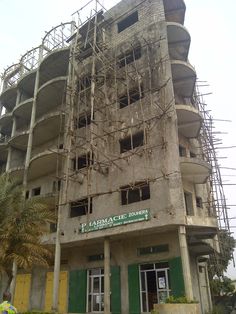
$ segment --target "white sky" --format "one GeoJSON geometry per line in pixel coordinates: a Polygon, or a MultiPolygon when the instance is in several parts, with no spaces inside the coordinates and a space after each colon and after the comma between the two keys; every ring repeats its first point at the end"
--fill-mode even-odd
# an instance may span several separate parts
{"type": "MultiPolygon", "coordinates": [[[[233,122],[215,122],[216,131],[227,132],[228,134],[218,136],[223,139],[224,147],[232,146],[236,145],[236,105],[234,92],[236,89],[235,85],[236,61],[235,50],[236,52],[236,24],[235,20],[236,4],[236,0],[185,0],[187,8],[185,24],[191,35],[191,45],[189,57],[191,63],[196,68],[199,80],[208,82],[209,86],[202,91],[205,93],[212,92],[213,94],[204,98],[215,119],[231,120],[233,122]]],[[[71,20],[71,14],[80,8],[88,0],[42,0],[38,1],[26,0],[0,0],[0,73],[2,73],[4,68],[18,62],[20,58],[26,51],[38,46],[46,31],[59,24],[71,20]]],[[[230,149],[223,149],[219,151],[219,157],[228,157],[225,159],[219,159],[220,166],[236,168],[236,148],[230,149]]],[[[229,205],[236,205],[236,186],[232,186],[226,185],[225,190],[226,197],[229,205]]],[[[236,171],[232,170],[222,170],[222,178],[226,184],[236,183],[236,171]]],[[[108,8],[119,2],[119,0],[100,0],[108,8]]],[[[232,278],[236,279],[236,268],[229,267],[228,275],[232,278]]],[[[229,210],[229,217],[236,217],[236,207],[232,206],[229,210]]],[[[231,225],[236,227],[236,219],[230,219],[231,225]]],[[[236,228],[232,228],[232,231],[236,232],[236,228]]]]}

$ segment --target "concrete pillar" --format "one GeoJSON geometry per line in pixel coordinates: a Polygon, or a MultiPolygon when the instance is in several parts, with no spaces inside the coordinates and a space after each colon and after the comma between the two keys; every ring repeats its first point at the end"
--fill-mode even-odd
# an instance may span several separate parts
{"type": "MultiPolygon", "coordinates": [[[[9,146],[8,151],[6,167],[6,172],[8,172],[10,168],[10,165],[12,153],[12,148],[13,147],[9,146]]],[[[11,136],[12,138],[15,134],[16,130],[16,117],[13,116],[13,123],[12,127],[11,136]]],[[[17,91],[16,106],[19,104],[20,100],[20,92],[19,90],[17,91]]]]}
{"type": "Polygon", "coordinates": [[[36,111],[36,96],[39,84],[39,70],[38,68],[36,75],[35,85],[34,92],[34,98],[32,106],[31,118],[29,132],[28,142],[25,160],[25,167],[23,181],[23,185],[25,189],[27,184],[27,179],[28,171],[30,160],[32,148],[33,136],[33,129],[35,121],[36,111]]]}
{"type": "MultiPolygon", "coordinates": [[[[61,252],[60,235],[59,233],[56,238],[55,252],[54,267],[53,286],[53,294],[52,311],[58,312],[59,291],[59,287],[60,269],[61,252]]],[[[60,227],[57,227],[57,233],[61,232],[60,231],[60,227]]],[[[60,210],[59,208],[58,210],[60,210]]]]}
{"type": "Polygon", "coordinates": [[[105,238],[104,241],[104,314],[110,314],[110,243],[109,238],[105,238]]]}
{"type": "Polygon", "coordinates": [[[209,311],[211,311],[213,307],[211,295],[210,286],[209,278],[208,273],[208,266],[206,262],[205,265],[204,269],[206,281],[207,291],[208,297],[209,311]]]}
{"type": "Polygon", "coordinates": [[[189,300],[193,300],[193,294],[192,283],[190,265],[189,256],[187,242],[186,235],[186,231],[185,226],[179,226],[179,230],[178,231],[179,235],[180,251],[182,263],[183,271],[184,282],[185,288],[185,292],[186,296],[189,300]]]}

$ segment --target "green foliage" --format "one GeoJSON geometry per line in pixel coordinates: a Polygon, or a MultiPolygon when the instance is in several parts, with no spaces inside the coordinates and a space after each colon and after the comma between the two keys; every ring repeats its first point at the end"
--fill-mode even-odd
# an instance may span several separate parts
{"type": "Polygon", "coordinates": [[[214,279],[210,281],[210,285],[213,297],[214,296],[220,296],[232,294],[234,290],[234,286],[231,279],[225,276],[221,276],[220,278],[214,279]]]}
{"type": "Polygon", "coordinates": [[[13,262],[16,262],[17,266],[27,270],[34,265],[43,265],[47,266],[47,260],[51,257],[52,253],[49,249],[42,245],[41,240],[42,235],[46,233],[46,224],[50,222],[55,222],[54,214],[50,211],[47,205],[39,198],[33,198],[25,200],[22,185],[20,185],[15,181],[10,179],[7,174],[0,175],[0,261],[0,272],[5,272],[9,278],[7,287],[8,288],[12,279],[12,268],[13,262]]]}
{"type": "Polygon", "coordinates": [[[208,263],[209,276],[210,280],[214,278],[214,276],[220,277],[227,269],[229,263],[232,259],[233,257],[233,253],[236,246],[236,241],[233,236],[231,236],[229,232],[225,230],[221,230],[218,236],[219,243],[220,253],[214,253],[214,255],[210,255],[210,257],[208,263]]]}
{"type": "Polygon", "coordinates": [[[171,296],[166,299],[166,303],[175,303],[186,304],[199,303],[193,300],[188,300],[186,297],[186,296],[177,297],[171,296]]]}

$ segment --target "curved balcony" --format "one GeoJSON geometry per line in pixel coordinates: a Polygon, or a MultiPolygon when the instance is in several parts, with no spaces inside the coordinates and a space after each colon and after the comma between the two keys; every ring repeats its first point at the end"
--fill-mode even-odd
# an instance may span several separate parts
{"type": "Polygon", "coordinates": [[[20,150],[26,151],[28,143],[29,131],[24,131],[20,132],[17,132],[9,141],[10,145],[20,150]]]}
{"type": "Polygon", "coordinates": [[[5,70],[2,76],[3,84],[3,91],[16,85],[21,73],[21,68],[22,68],[20,63],[18,63],[10,66],[5,70]]]}
{"type": "Polygon", "coordinates": [[[63,154],[59,151],[55,149],[55,151],[51,150],[47,150],[34,156],[30,161],[30,165],[28,175],[29,180],[31,180],[50,174],[56,174],[57,170],[60,170],[61,168],[63,158],[63,154]]]}
{"type": "Polygon", "coordinates": [[[20,181],[21,182],[23,181],[24,171],[24,166],[18,166],[20,167],[16,167],[9,169],[9,171],[8,172],[10,177],[20,181]]]}
{"type": "Polygon", "coordinates": [[[183,61],[177,60],[176,60],[171,61],[172,76],[175,93],[187,98],[187,97],[191,98],[194,90],[196,79],[196,73],[194,68],[188,63],[183,61]]]}
{"type": "Polygon", "coordinates": [[[197,158],[180,157],[180,167],[182,178],[185,180],[195,184],[201,184],[205,183],[211,172],[211,167],[209,163],[198,158],[197,158]]]}
{"type": "Polygon", "coordinates": [[[174,22],[183,24],[184,23],[186,7],[184,1],[182,0],[166,0],[164,1],[163,1],[165,13],[166,21],[170,22],[174,22]]]}
{"type": "Polygon", "coordinates": [[[10,136],[11,134],[13,120],[12,119],[12,113],[7,113],[3,115],[0,118],[0,129],[2,134],[10,136]]]}
{"type": "Polygon", "coordinates": [[[198,137],[201,127],[202,122],[202,118],[198,110],[192,106],[188,105],[180,104],[176,104],[176,109],[178,121],[178,128],[180,133],[187,138],[194,138],[198,137]]]}
{"type": "Polygon", "coordinates": [[[9,111],[12,111],[15,106],[16,102],[17,93],[17,89],[16,86],[12,86],[14,87],[9,87],[8,89],[4,90],[4,91],[0,96],[0,101],[5,108],[9,111]]]}
{"type": "Polygon", "coordinates": [[[56,50],[55,50],[48,54],[42,62],[40,66],[40,75],[39,86],[41,86],[50,80],[51,80],[57,77],[66,76],[67,74],[68,67],[69,61],[69,55],[70,51],[68,47],[60,49],[56,50]]]}
{"type": "Polygon", "coordinates": [[[33,97],[34,93],[35,82],[36,76],[36,70],[33,70],[27,73],[19,80],[18,84],[18,88],[22,91],[27,95],[31,95],[28,97],[33,97]]]}
{"type": "Polygon", "coordinates": [[[59,111],[55,112],[53,112],[48,114],[44,116],[39,120],[35,123],[34,129],[33,146],[38,146],[51,140],[59,136],[60,132],[64,132],[64,115],[59,111]]]}
{"type": "Polygon", "coordinates": [[[33,102],[33,98],[26,100],[18,104],[13,111],[14,117],[15,115],[18,119],[19,118],[17,122],[17,127],[20,128],[21,126],[25,126],[27,122],[29,123],[31,118],[32,106],[33,102]]]}
{"type": "Polygon", "coordinates": [[[178,23],[171,22],[167,22],[167,31],[168,39],[169,51],[171,59],[176,60],[174,59],[179,60],[186,61],[188,56],[189,49],[190,43],[191,40],[190,35],[186,28],[182,25],[178,23]]]}
{"type": "Polygon", "coordinates": [[[46,113],[51,111],[56,107],[60,106],[64,97],[66,81],[67,77],[59,77],[49,81],[40,87],[39,91],[38,89],[37,101],[36,118],[42,117],[46,113]]]}

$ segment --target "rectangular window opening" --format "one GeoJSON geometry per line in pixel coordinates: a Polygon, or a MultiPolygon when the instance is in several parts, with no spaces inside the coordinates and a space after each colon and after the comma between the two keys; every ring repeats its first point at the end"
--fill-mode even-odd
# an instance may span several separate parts
{"type": "Polygon", "coordinates": [[[189,215],[193,215],[193,203],[192,194],[188,192],[184,192],[185,204],[186,210],[186,214],[189,215]]]}
{"type": "Polygon", "coordinates": [[[190,157],[192,158],[196,158],[196,154],[191,151],[190,152],[190,157]]]}
{"type": "Polygon", "coordinates": [[[53,185],[52,189],[53,193],[58,192],[60,191],[61,187],[61,180],[55,180],[57,181],[53,181],[53,185]]]}
{"type": "Polygon", "coordinates": [[[102,253],[100,254],[92,255],[88,256],[88,260],[89,262],[96,261],[100,261],[104,260],[104,254],[102,253]]]}
{"type": "Polygon", "coordinates": [[[150,188],[149,183],[143,182],[138,182],[140,183],[136,183],[135,186],[127,186],[121,187],[121,204],[124,205],[130,204],[136,202],[142,201],[145,200],[150,199],[150,188]]]}
{"type": "Polygon", "coordinates": [[[143,93],[143,87],[141,86],[139,91],[139,88],[133,89],[135,90],[131,90],[127,93],[129,93],[129,95],[125,94],[125,95],[119,98],[120,109],[121,109],[143,98],[144,94],[143,93]]]}
{"type": "Polygon", "coordinates": [[[199,208],[203,208],[203,202],[201,197],[196,197],[196,206],[199,208]]]}
{"type": "Polygon", "coordinates": [[[87,126],[91,124],[91,116],[87,115],[83,115],[85,116],[82,116],[78,119],[77,128],[82,128],[87,126]]]}
{"type": "Polygon", "coordinates": [[[86,77],[82,77],[78,82],[78,86],[77,84],[78,90],[79,91],[81,91],[86,89],[90,87],[91,85],[91,77],[87,76],[84,76],[86,77]]]}
{"type": "Polygon", "coordinates": [[[88,153],[80,156],[76,159],[77,158],[72,159],[73,167],[73,168],[75,171],[78,170],[88,167],[92,165],[93,165],[94,161],[93,155],[92,158],[93,159],[89,159],[91,158],[90,153],[88,153]]]}
{"type": "Polygon", "coordinates": [[[36,196],[40,195],[41,191],[41,187],[37,187],[37,188],[32,189],[32,196],[36,196]]]}
{"type": "Polygon", "coordinates": [[[182,157],[186,157],[187,156],[187,152],[185,147],[181,145],[179,145],[179,156],[182,157]]]}
{"type": "Polygon", "coordinates": [[[137,249],[138,253],[138,255],[156,254],[158,253],[167,252],[169,251],[169,247],[168,244],[163,244],[165,245],[160,245],[148,247],[140,248],[137,249]]]}
{"type": "Polygon", "coordinates": [[[92,197],[90,200],[90,211],[89,208],[89,202],[88,198],[84,198],[77,201],[73,202],[70,203],[70,218],[86,215],[88,212],[89,211],[90,215],[92,212],[92,197]]]}
{"type": "Polygon", "coordinates": [[[141,51],[141,47],[140,46],[128,51],[120,56],[119,59],[118,64],[119,68],[121,68],[131,63],[135,60],[136,60],[140,59],[142,55],[141,51]]]}
{"type": "Polygon", "coordinates": [[[133,149],[137,147],[140,147],[144,145],[144,132],[142,131],[133,135],[120,140],[120,153],[123,153],[133,149]]]}
{"type": "Polygon", "coordinates": [[[119,22],[118,21],[117,27],[118,25],[118,33],[122,32],[124,30],[134,24],[138,21],[138,11],[136,11],[134,12],[119,22]]]}

